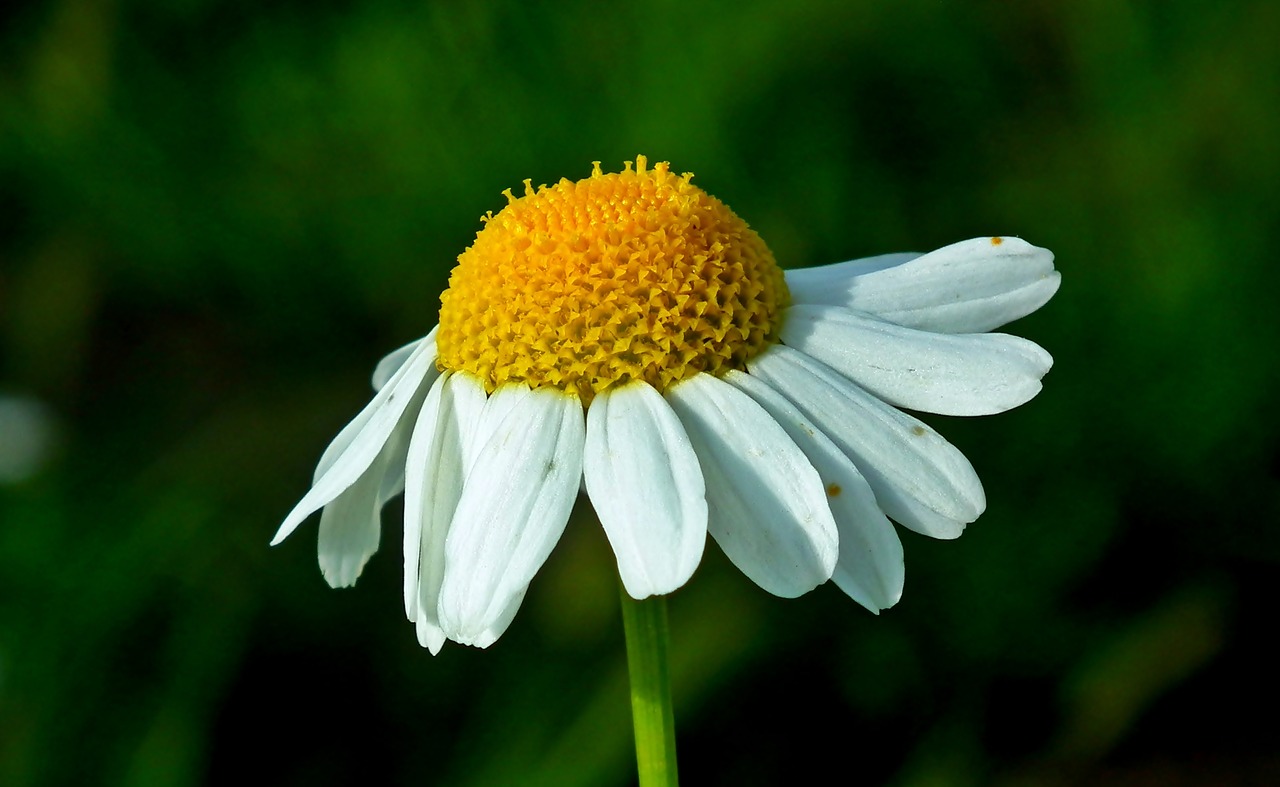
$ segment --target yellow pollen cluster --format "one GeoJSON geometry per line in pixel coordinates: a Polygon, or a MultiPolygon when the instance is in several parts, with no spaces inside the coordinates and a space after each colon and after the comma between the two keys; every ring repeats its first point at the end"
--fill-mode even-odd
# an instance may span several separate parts
{"type": "Polygon", "coordinates": [[[509,204],[496,214],[489,214],[473,245],[461,254],[443,295],[437,338],[439,366],[476,375],[490,392],[507,381],[523,381],[532,387],[549,386],[579,395],[585,403],[613,385],[641,379],[659,390],[698,372],[720,373],[736,368],[777,339],[779,316],[789,297],[781,271],[763,240],[724,204],[690,183],[693,174],[674,175],[663,162],[648,170],[645,157],[637,156],[634,171],[629,161],[621,173],[602,173],[597,161],[590,178],[533,189],[527,180],[523,198],[504,191],[509,204]]]}

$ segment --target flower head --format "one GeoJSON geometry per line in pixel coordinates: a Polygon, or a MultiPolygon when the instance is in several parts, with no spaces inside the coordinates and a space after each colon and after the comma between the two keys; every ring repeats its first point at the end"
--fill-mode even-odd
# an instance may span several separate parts
{"type": "Polygon", "coordinates": [[[930,536],[953,539],[986,508],[982,486],[965,456],[925,424],[897,408],[953,415],[991,414],[1013,408],[1036,395],[1052,358],[1031,341],[989,331],[1040,308],[1059,287],[1051,253],[1011,237],[968,240],[927,254],[897,254],[784,273],[760,237],[722,203],[660,165],[639,158],[623,171],[532,189],[486,218],[474,244],[461,255],[444,295],[437,329],[383,359],[374,373],[375,398],[335,439],[320,460],[312,487],[285,520],[272,543],[277,543],[320,507],[319,555],[322,571],[332,586],[352,585],[379,543],[381,506],[404,490],[405,609],[423,644],[436,653],[447,639],[483,647],[497,639],[513,618],[532,579],[558,541],[583,484],[614,550],[625,589],[635,598],[672,592],[693,575],[709,531],[733,563],[762,588],[779,596],[796,597],[829,580],[873,613],[897,603],[903,584],[902,546],[889,520],[930,536]]]}
{"type": "Polygon", "coordinates": [[[526,180],[524,197],[516,199],[507,191],[508,207],[487,219],[473,246],[461,255],[442,299],[437,343],[441,367],[477,376],[490,394],[504,383],[515,382],[577,394],[588,407],[596,394],[634,380],[662,390],[701,371],[719,376],[777,341],[780,311],[786,305],[787,291],[782,271],[759,236],[721,202],[690,183],[692,175],[675,176],[664,163],[650,170],[641,156],[635,169],[603,175],[597,162],[592,177],[573,183],[565,180],[536,192],[526,180]]]}

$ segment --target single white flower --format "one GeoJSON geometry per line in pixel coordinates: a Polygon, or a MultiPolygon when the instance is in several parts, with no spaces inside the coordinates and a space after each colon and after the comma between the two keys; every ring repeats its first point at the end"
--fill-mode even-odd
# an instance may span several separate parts
{"type": "Polygon", "coordinates": [[[1037,395],[1052,358],[1030,340],[987,332],[1039,309],[1059,288],[1052,253],[1009,236],[967,240],[926,254],[894,254],[784,273],[760,238],[727,207],[660,163],[652,169],[639,157],[623,171],[532,189],[492,215],[453,271],[436,330],[384,358],[374,373],[375,398],[332,442],[318,463],[312,488],[289,514],[271,543],[278,543],[320,508],[319,565],[332,587],[351,586],[378,545],[382,505],[404,490],[404,605],[422,644],[436,654],[446,639],[485,648],[510,624],[534,576],[559,540],[582,484],[607,533],[626,591],[636,599],[675,591],[695,572],[709,531],[734,564],[768,593],[796,597],[829,580],[873,613],[897,603],[903,586],[903,548],[888,518],[929,537],[954,538],[986,508],[983,488],[966,457],[929,427],[898,408],[952,415],[987,415],[1016,407],[1037,395]]]}

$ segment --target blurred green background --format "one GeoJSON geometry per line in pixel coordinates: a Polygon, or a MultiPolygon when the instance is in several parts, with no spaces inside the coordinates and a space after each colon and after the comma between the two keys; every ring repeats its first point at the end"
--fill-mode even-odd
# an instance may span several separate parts
{"type": "Polygon", "coordinates": [[[304,490],[325,443],[367,400],[374,361],[432,326],[449,268],[507,187],[587,176],[592,159],[614,168],[639,153],[671,162],[753,224],[788,268],[1007,233],[1055,250],[1065,284],[1048,307],[1008,329],[1043,344],[1057,359],[1039,399],[999,418],[929,420],[970,457],[986,483],[990,510],[957,542],[935,542],[904,531],[908,579],[902,603],[876,618],[829,586],[790,602],[768,596],[734,570],[713,545],[694,580],[671,598],[680,761],[687,785],[806,784],[835,767],[841,783],[884,785],[1203,785],[1280,783],[1273,629],[1280,562],[1280,421],[1275,414],[1280,157],[1280,5],[1267,2],[717,2],[701,0],[602,7],[598,3],[176,0],[59,0],[10,6],[0,18],[0,785],[400,784],[628,785],[634,778],[621,632],[611,554],[598,528],[573,521],[509,632],[487,652],[449,645],[436,659],[418,647],[400,606],[399,504],[386,511],[383,545],[355,590],[330,591],[314,562],[314,523],[277,549],[266,542],[304,490]]]}

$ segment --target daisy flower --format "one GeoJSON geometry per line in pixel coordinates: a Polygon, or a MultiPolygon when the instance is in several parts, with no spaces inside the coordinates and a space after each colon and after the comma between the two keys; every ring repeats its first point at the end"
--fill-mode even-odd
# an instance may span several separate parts
{"type": "Polygon", "coordinates": [[[461,254],[441,300],[439,323],[427,336],[386,356],[374,372],[375,397],[336,437],[318,462],[312,487],[285,519],[272,543],[282,541],[319,508],[319,564],[332,587],[351,586],[379,544],[381,508],[404,491],[404,604],[422,644],[436,654],[446,640],[485,648],[509,626],[532,580],[560,538],[580,489],[584,489],[613,547],[624,588],[635,599],[672,592],[687,581],[700,563],[708,532],[737,567],[764,590],[782,597],[796,597],[829,580],[873,613],[897,603],[904,579],[902,546],[890,520],[929,537],[955,538],[985,510],[985,495],[974,469],[959,450],[906,410],[952,415],[986,415],[1014,408],[1037,395],[1052,358],[1032,341],[989,331],[1042,307],[1060,285],[1050,252],[1009,236],[966,240],[926,254],[892,254],[784,273],[761,238],[728,207],[661,163],[651,168],[640,156],[617,174],[595,169],[587,179],[532,189],[486,217],[473,245],[461,254]]]}

